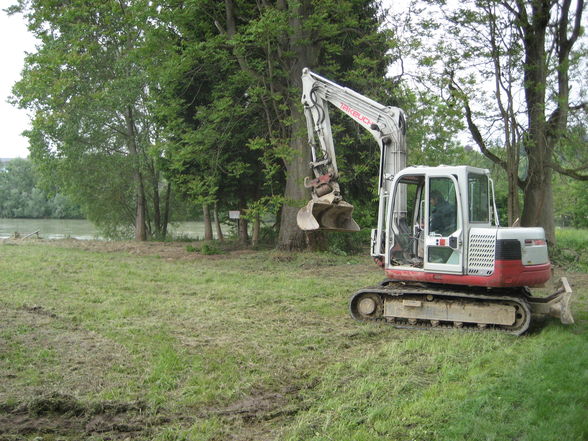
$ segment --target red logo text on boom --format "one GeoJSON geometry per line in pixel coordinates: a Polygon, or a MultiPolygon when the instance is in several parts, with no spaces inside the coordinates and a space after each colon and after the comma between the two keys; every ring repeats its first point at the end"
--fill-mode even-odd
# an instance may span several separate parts
{"type": "Polygon", "coordinates": [[[368,117],[353,109],[346,104],[345,103],[341,103],[340,109],[368,126],[369,126],[373,123],[372,122],[368,117]]]}

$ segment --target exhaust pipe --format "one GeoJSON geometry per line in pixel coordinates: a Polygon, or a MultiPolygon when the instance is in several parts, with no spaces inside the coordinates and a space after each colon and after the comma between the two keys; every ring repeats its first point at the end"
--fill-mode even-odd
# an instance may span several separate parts
{"type": "Polygon", "coordinates": [[[574,320],[570,308],[572,296],[572,289],[566,277],[561,277],[559,286],[555,293],[547,297],[543,298],[528,296],[527,299],[529,305],[533,316],[537,316],[541,318],[547,317],[551,317],[560,319],[562,324],[574,324],[574,320]]]}

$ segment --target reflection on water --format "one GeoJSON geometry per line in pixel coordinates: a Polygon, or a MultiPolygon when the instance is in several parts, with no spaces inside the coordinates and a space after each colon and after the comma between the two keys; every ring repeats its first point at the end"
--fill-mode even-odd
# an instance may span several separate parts
{"type": "MultiPolygon", "coordinates": [[[[82,240],[103,240],[95,226],[90,222],[86,220],[68,219],[0,219],[0,239],[5,239],[13,236],[17,233],[22,237],[35,232],[39,231],[39,237],[45,239],[55,239],[72,238],[82,240]]],[[[204,224],[201,222],[179,222],[170,225],[169,229],[171,236],[180,236],[193,239],[204,237],[204,224]]]]}

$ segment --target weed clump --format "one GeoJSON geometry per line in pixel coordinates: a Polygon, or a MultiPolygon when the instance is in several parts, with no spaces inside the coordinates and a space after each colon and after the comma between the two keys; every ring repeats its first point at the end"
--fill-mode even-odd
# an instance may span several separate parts
{"type": "Polygon", "coordinates": [[[584,272],[588,271],[588,236],[585,230],[573,229],[556,229],[557,244],[549,250],[551,260],[555,265],[568,270],[584,272]]]}
{"type": "Polygon", "coordinates": [[[213,243],[207,242],[208,243],[203,243],[200,250],[200,253],[204,255],[213,255],[220,254],[223,252],[222,251],[217,245],[213,243]]]}

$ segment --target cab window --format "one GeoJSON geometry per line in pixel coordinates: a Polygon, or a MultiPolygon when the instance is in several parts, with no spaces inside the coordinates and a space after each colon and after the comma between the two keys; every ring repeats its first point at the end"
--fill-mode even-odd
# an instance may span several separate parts
{"type": "Polygon", "coordinates": [[[429,201],[429,235],[447,237],[457,229],[457,209],[456,190],[453,182],[450,178],[444,177],[430,178],[429,201]]]}
{"type": "Polygon", "coordinates": [[[469,217],[469,221],[472,222],[488,223],[490,214],[489,205],[489,186],[488,177],[484,175],[470,173],[468,176],[468,195],[469,217]]]}

